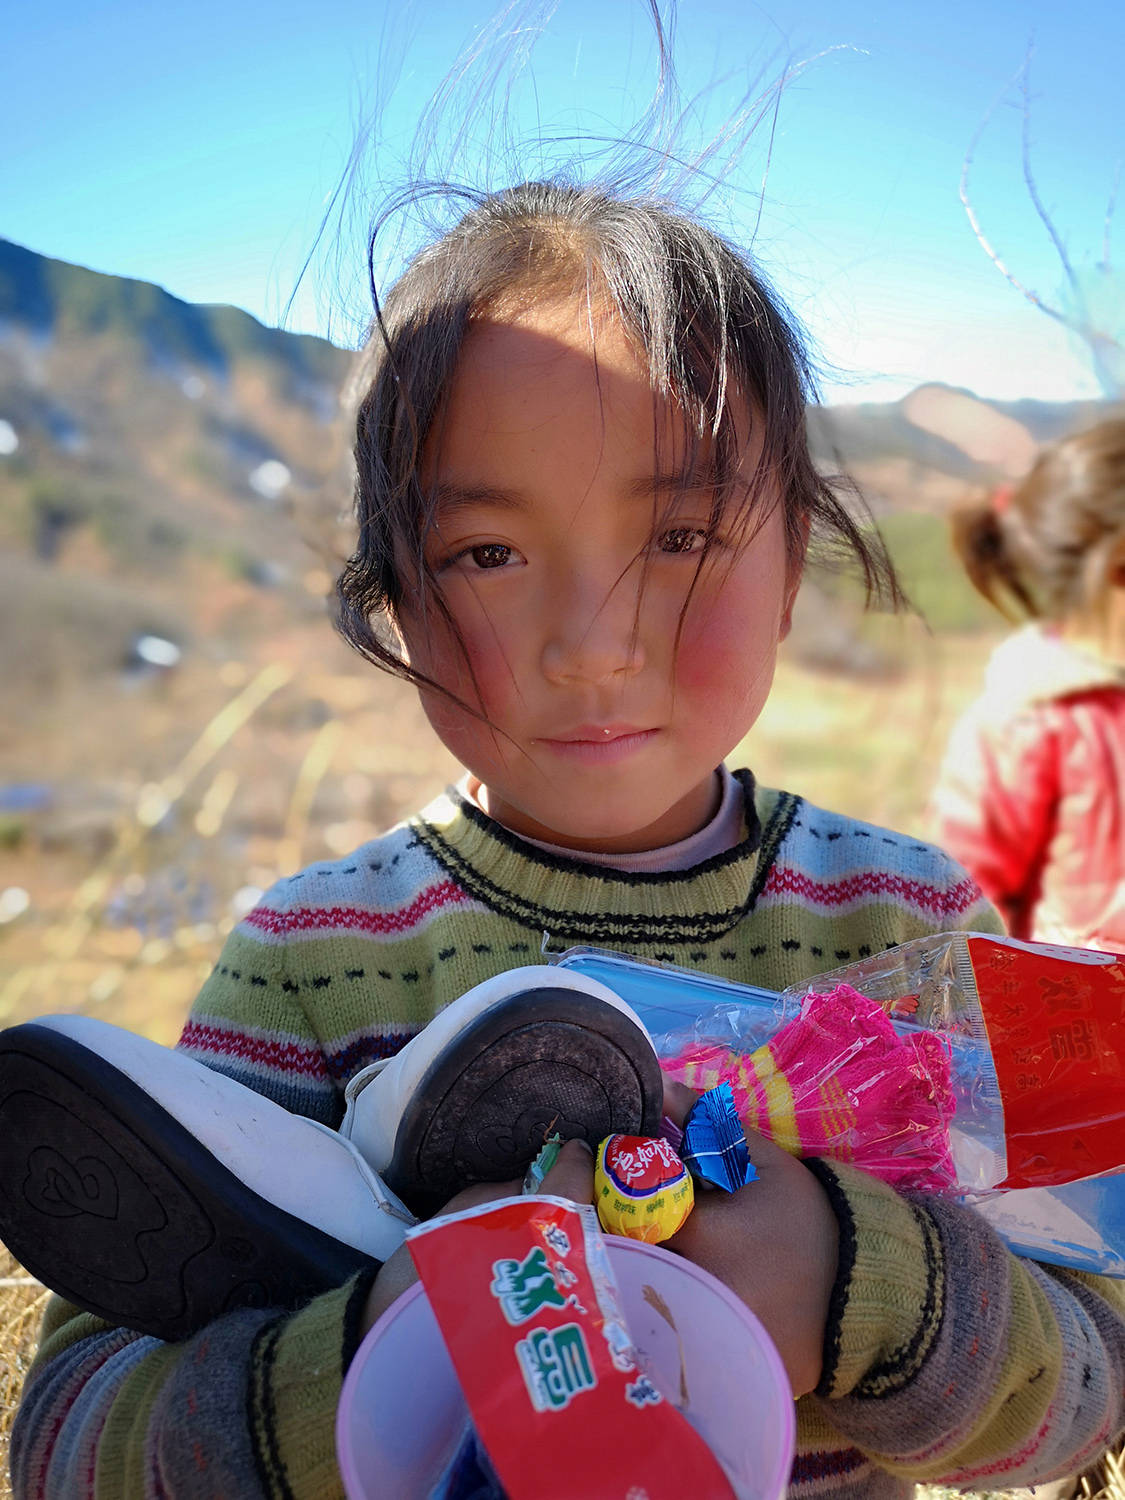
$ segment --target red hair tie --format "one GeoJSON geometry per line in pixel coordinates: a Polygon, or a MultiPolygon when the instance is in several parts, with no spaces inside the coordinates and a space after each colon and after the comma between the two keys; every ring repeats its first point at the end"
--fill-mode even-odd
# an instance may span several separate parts
{"type": "Polygon", "coordinates": [[[998,516],[1003,515],[1008,509],[1014,493],[1014,488],[1010,483],[997,486],[991,493],[990,500],[991,509],[998,516]]]}

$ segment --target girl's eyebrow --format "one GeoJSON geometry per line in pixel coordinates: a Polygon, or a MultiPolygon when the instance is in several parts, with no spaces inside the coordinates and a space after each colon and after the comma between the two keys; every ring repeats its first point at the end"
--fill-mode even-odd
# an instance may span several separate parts
{"type": "MultiPolygon", "coordinates": [[[[447,520],[464,510],[477,507],[514,511],[531,509],[530,498],[521,491],[485,484],[462,483],[450,480],[439,480],[432,489],[437,512],[447,520]]],[[[718,479],[709,466],[704,466],[699,473],[689,478],[680,473],[671,472],[640,476],[627,482],[622,489],[623,497],[630,499],[641,499],[678,494],[686,495],[713,491],[718,479]]]]}
{"type": "Polygon", "coordinates": [[[444,518],[452,517],[462,510],[477,506],[485,506],[507,510],[525,510],[530,505],[527,497],[520,492],[489,485],[463,484],[442,479],[433,486],[433,494],[436,506],[444,518]]]}
{"type": "Polygon", "coordinates": [[[631,481],[625,486],[624,493],[631,498],[651,497],[655,495],[688,494],[714,490],[719,479],[712,466],[702,465],[698,471],[688,476],[682,473],[670,472],[643,476],[631,481]]]}

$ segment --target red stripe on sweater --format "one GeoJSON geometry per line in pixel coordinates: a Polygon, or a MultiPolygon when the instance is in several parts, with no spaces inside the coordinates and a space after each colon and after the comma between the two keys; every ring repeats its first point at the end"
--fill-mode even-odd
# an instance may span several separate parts
{"type": "Polygon", "coordinates": [[[945,915],[956,915],[968,910],[981,899],[981,892],[974,881],[965,878],[952,887],[937,886],[885,871],[868,871],[833,882],[819,881],[791,867],[774,864],[762,889],[765,896],[795,895],[805,902],[822,906],[841,907],[869,897],[890,897],[921,909],[945,915]]]}
{"type": "Polygon", "coordinates": [[[189,1020],[184,1028],[178,1046],[218,1058],[228,1059],[309,1079],[324,1080],[330,1077],[325,1056],[318,1047],[251,1036],[247,1034],[189,1020]]]}
{"type": "MultiPolygon", "coordinates": [[[[1053,1436],[1060,1418],[1053,1402],[1042,1423],[1034,1435],[1019,1448],[990,1463],[970,1466],[956,1471],[955,1480],[958,1486],[985,1477],[1003,1476],[1011,1473],[1013,1468],[1027,1463],[1039,1453],[1048,1437],[1053,1436]]],[[[1087,1444],[1088,1461],[1092,1461],[1105,1450],[1114,1433],[1108,1422],[1103,1421],[1092,1441],[1087,1444]]],[[[1085,1455],[1077,1455],[1080,1468],[1087,1462],[1085,1455]]],[[[936,1447],[930,1451],[935,1454],[939,1451],[936,1447]]]]}
{"type": "MultiPolygon", "coordinates": [[[[951,1483],[966,1484],[982,1476],[1010,1473],[1012,1469],[1035,1455],[1042,1445],[1056,1419],[1056,1403],[1052,1402],[1045,1417],[1036,1432],[1019,1447],[988,1463],[956,1469],[948,1476],[951,1483]]],[[[955,1434],[946,1434],[937,1442],[911,1455],[912,1461],[919,1464],[932,1462],[951,1447],[954,1438],[959,1442],[971,1435],[974,1429],[962,1425],[955,1434]]]]}
{"type": "Polygon", "coordinates": [[[279,913],[265,907],[256,908],[244,919],[247,924],[273,936],[291,937],[301,933],[320,935],[342,930],[379,935],[401,935],[435,912],[447,907],[459,905],[470,900],[468,893],[453,881],[444,881],[420,893],[405,907],[384,912],[354,906],[300,907],[279,913]]]}
{"type": "MultiPolygon", "coordinates": [[[[87,1383],[120,1352],[146,1337],[129,1330],[121,1329],[117,1334],[94,1346],[92,1354],[87,1355],[54,1390],[51,1404],[54,1409],[53,1417],[41,1443],[33,1446],[39,1450],[34,1460],[39,1473],[34,1495],[45,1495],[43,1475],[73,1405],[87,1383]]],[[[93,1494],[93,1479],[99,1440],[108,1415],[104,1405],[100,1411],[95,1407],[96,1431],[83,1435],[82,1446],[88,1449],[87,1461],[88,1493],[93,1494]]]]}

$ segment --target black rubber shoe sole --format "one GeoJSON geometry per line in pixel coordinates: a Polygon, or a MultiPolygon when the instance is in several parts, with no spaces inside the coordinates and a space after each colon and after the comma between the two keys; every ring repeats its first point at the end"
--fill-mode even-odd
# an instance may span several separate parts
{"type": "Polygon", "coordinates": [[[420,1218],[439,1210],[460,1188],[476,1183],[521,1178],[550,1135],[585,1139],[593,1149],[609,1134],[657,1135],[663,1112],[663,1078],[650,1041],[630,1018],[605,1002],[581,991],[547,987],[509,996],[477,1017],[434,1059],[404,1110],[384,1180],[420,1218]]]}
{"type": "Polygon", "coordinates": [[[90,1049],[50,1028],[30,1023],[0,1032],[0,1239],[33,1276],[74,1304],[109,1321],[168,1340],[185,1338],[227,1311],[243,1307],[296,1307],[375,1262],[364,1254],[283,1211],[249,1189],[183,1126],[131,1079],[90,1049]]]}

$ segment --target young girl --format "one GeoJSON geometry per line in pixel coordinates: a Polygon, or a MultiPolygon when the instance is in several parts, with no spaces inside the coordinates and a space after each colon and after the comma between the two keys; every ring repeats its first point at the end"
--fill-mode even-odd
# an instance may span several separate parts
{"type": "Polygon", "coordinates": [[[954,729],[934,800],[939,840],[965,864],[1005,916],[1013,936],[1116,951],[1125,951],[1125,421],[1120,417],[1063,440],[1044,452],[1023,482],[965,510],[955,518],[955,542],[971,580],[982,594],[1001,610],[1014,607],[1031,622],[1002,643],[989,664],[984,691],[954,729]]]}
{"type": "MultiPolygon", "coordinates": [[[[882,559],[811,465],[804,435],[805,371],[797,339],[747,259],[699,223],[659,205],[562,184],[525,184],[482,199],[404,272],[379,316],[357,428],[359,546],[340,580],[343,631],[368,658],[415,681],[435,730],[467,767],[464,782],[408,822],[345,859],[282,880],[231,936],[188,1021],[181,1047],[293,1111],[335,1126],[348,1079],[372,1060],[393,1055],[451,1001],[488,977],[536,961],[542,941],[601,944],[775,988],[899,942],[954,927],[996,929],[995,917],[966,873],[933,847],[815,808],[723,764],[763,708],[812,535],[851,548],[875,584],[882,559]]],[[[735,1195],[705,1194],[671,1246],[719,1276],[758,1313],[780,1346],[799,1404],[799,1444],[791,1495],[904,1497],[915,1480],[1030,1482],[1090,1461],[1125,1422],[1125,1286],[1018,1261],[973,1213],[940,1199],[911,1199],[843,1164],[798,1161],[758,1137],[750,1145],[760,1180],[735,1195]]],[[[299,1308],[231,1311],[185,1342],[165,1345],[53,1303],[13,1437],[17,1500],[38,1496],[339,1496],[332,1425],[342,1379],[363,1331],[409,1275],[399,1255],[299,1308]]],[[[566,1192],[590,1197],[589,1171],[570,1154],[566,1192]]]]}

